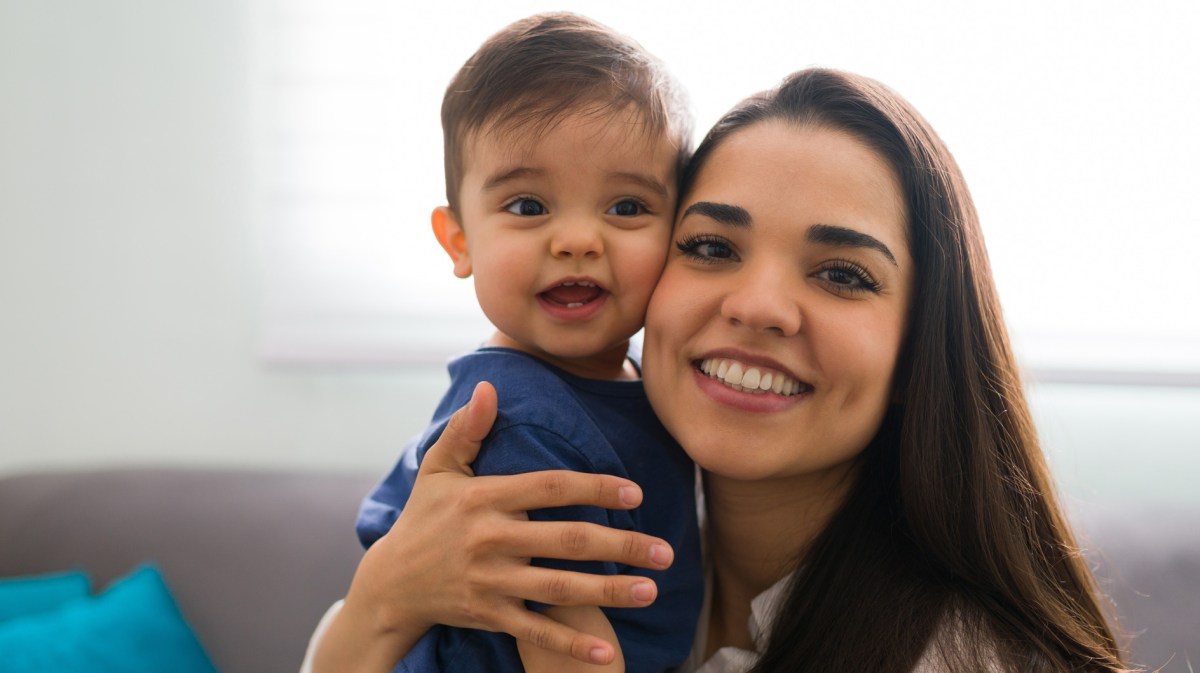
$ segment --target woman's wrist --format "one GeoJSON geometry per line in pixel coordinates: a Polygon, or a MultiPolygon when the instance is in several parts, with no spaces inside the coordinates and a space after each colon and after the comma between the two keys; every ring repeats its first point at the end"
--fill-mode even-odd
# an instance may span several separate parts
{"type": "Polygon", "coordinates": [[[315,646],[312,673],[330,673],[351,670],[367,673],[390,673],[428,629],[407,618],[403,611],[393,610],[361,600],[356,600],[348,595],[315,646]]]}
{"type": "Polygon", "coordinates": [[[397,568],[395,552],[387,548],[393,539],[378,541],[365,552],[346,597],[344,609],[348,611],[356,625],[377,640],[407,642],[409,646],[403,648],[401,655],[438,621],[437,615],[420,613],[420,607],[430,607],[424,597],[405,593],[404,588],[421,585],[417,578],[398,576],[395,571],[404,568],[403,564],[397,568]],[[377,585],[386,582],[386,587],[377,585]]]}

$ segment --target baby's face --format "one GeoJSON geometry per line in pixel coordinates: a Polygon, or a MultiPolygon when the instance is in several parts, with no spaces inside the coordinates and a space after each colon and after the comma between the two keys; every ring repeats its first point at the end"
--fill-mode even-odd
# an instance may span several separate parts
{"type": "Polygon", "coordinates": [[[499,332],[516,346],[576,373],[596,374],[596,362],[623,363],[628,338],[642,327],[649,299],[665,263],[676,199],[676,149],[665,135],[644,133],[638,114],[622,113],[602,116],[570,115],[545,132],[477,133],[469,144],[460,195],[459,220],[466,237],[467,255],[480,305],[499,332]]]}

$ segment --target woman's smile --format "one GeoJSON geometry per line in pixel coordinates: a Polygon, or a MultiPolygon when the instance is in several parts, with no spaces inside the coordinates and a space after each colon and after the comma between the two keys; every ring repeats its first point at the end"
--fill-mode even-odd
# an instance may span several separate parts
{"type": "Polygon", "coordinates": [[[752,413],[773,413],[782,411],[809,398],[813,391],[813,386],[787,371],[782,365],[770,358],[749,354],[742,351],[723,350],[713,353],[693,362],[697,388],[717,404],[752,413]]]}
{"type": "Polygon", "coordinates": [[[783,372],[750,364],[738,359],[711,357],[700,360],[696,367],[708,377],[721,382],[726,386],[738,391],[754,394],[765,394],[772,393],[777,396],[789,397],[812,391],[811,386],[783,372]]]}

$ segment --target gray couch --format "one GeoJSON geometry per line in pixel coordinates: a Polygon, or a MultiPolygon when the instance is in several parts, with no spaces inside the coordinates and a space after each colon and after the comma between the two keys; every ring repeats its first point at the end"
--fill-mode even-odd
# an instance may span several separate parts
{"type": "MultiPolygon", "coordinates": [[[[98,587],[127,572],[137,563],[151,559],[159,564],[184,613],[222,673],[286,673],[297,671],[309,634],[326,607],[345,592],[360,554],[352,526],[358,502],[375,481],[372,475],[146,469],[21,475],[0,479],[0,578],[74,568],[88,569],[98,587]]],[[[1189,662],[1200,665],[1200,536],[1195,531],[1197,509],[1103,508],[1097,505],[1082,509],[1076,521],[1088,540],[1088,556],[1098,567],[1104,589],[1116,597],[1125,630],[1136,636],[1132,641],[1133,661],[1173,673],[1190,671],[1189,662]]]]}
{"type": "Polygon", "coordinates": [[[325,609],[346,591],[361,553],[353,528],[358,503],[374,482],[372,476],[304,473],[170,470],[133,470],[32,474],[0,479],[0,576],[18,576],[80,567],[90,572],[97,588],[130,571],[138,562],[157,562],[182,611],[221,673],[294,673],[299,669],[308,637],[325,609]]]}

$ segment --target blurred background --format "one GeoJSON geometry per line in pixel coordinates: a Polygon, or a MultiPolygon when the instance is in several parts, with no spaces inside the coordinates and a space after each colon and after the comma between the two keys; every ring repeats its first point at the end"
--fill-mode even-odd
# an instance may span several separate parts
{"type": "Polygon", "coordinates": [[[1045,447],[1069,502],[1196,502],[1200,469],[1200,309],[1194,276],[1200,249],[1198,93],[1200,10],[1196,3],[929,3],[649,3],[645,2],[483,3],[152,1],[0,0],[0,473],[132,465],[275,467],[383,473],[408,436],[422,429],[446,381],[442,363],[487,335],[468,282],[456,281],[428,229],[428,212],[444,200],[438,108],[445,83],[484,38],[513,19],[552,8],[577,10],[630,34],[665,61],[691,91],[699,134],[737,100],[808,64],[844,68],[878,78],[908,97],[942,135],[961,164],[975,196],[1045,447]]]}

